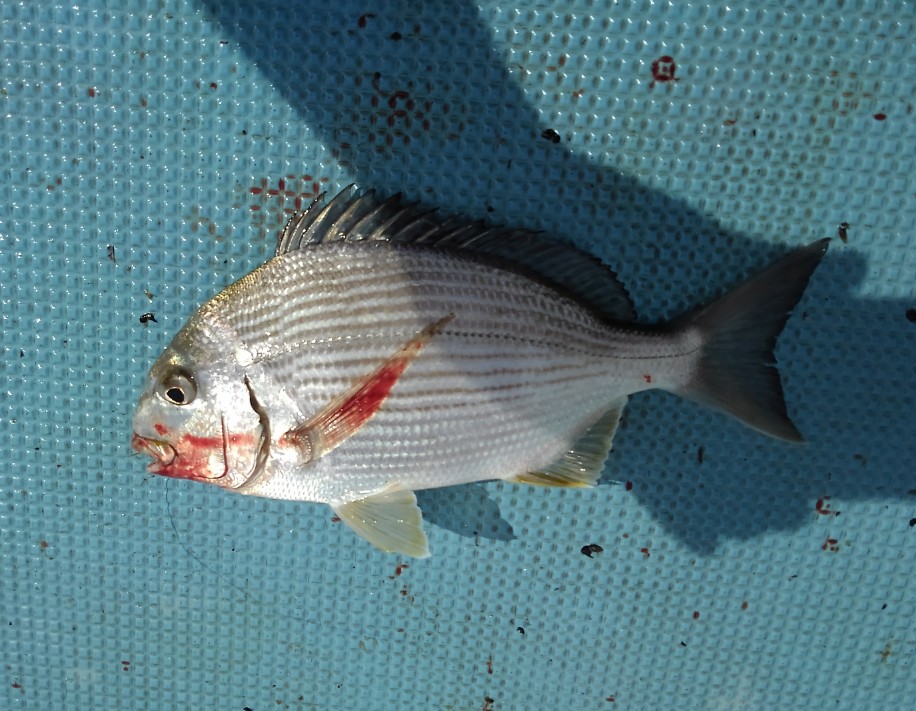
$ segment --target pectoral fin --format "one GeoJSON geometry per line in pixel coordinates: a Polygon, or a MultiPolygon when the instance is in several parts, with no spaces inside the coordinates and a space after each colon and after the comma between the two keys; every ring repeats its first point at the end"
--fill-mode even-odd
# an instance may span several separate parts
{"type": "Polygon", "coordinates": [[[611,409],[589,427],[570,449],[551,465],[540,471],[528,472],[515,476],[509,481],[534,485],[558,487],[587,487],[594,486],[601,475],[621,416],[627,401],[625,397],[611,405],[611,409]]]}
{"type": "Polygon", "coordinates": [[[417,558],[424,558],[430,556],[427,538],[422,527],[422,513],[417,505],[414,493],[408,490],[396,490],[384,492],[355,501],[332,506],[336,514],[359,535],[384,552],[405,554],[417,558]]]}
{"type": "Polygon", "coordinates": [[[442,330],[446,324],[454,318],[454,314],[450,314],[424,328],[376,370],[355,384],[342,395],[333,400],[303,426],[291,430],[284,435],[285,440],[299,446],[306,461],[314,461],[334,449],[359,430],[379,409],[400,377],[430,339],[442,330]]]}

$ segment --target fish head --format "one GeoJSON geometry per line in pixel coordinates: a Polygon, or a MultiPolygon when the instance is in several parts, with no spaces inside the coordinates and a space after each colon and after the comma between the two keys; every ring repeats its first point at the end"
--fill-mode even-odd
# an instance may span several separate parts
{"type": "Polygon", "coordinates": [[[132,449],[153,459],[146,469],[154,474],[215,484],[227,488],[239,488],[254,475],[264,461],[258,452],[263,448],[264,434],[259,416],[252,408],[252,401],[245,377],[238,365],[219,358],[208,358],[204,361],[172,343],[152,366],[133,419],[132,449]]]}

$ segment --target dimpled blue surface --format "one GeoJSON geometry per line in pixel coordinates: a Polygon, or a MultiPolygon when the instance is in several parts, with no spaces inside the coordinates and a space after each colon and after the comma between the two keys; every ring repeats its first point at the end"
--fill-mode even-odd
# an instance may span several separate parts
{"type": "Polygon", "coordinates": [[[84,2],[3,2],[0,10],[0,709],[717,709],[904,709],[916,696],[916,474],[916,375],[916,181],[913,177],[916,4],[900,1],[761,3],[747,10],[722,2],[419,3],[88,0],[84,2]],[[581,492],[489,483],[420,494],[434,558],[414,562],[379,553],[351,533],[323,506],[246,498],[203,485],[152,477],[129,448],[132,409],[152,359],[202,301],[265,260],[286,217],[318,194],[353,182],[475,217],[545,230],[575,241],[617,268],[645,321],[669,317],[710,297],[789,248],[824,236],[835,238],[778,350],[791,414],[809,441],[805,447],[772,441],[693,405],[656,392],[633,397],[601,486],[581,492]]]}

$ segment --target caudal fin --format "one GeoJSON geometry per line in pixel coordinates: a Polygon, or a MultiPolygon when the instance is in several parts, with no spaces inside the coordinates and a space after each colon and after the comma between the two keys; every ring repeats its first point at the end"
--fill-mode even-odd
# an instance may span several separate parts
{"type": "Polygon", "coordinates": [[[830,239],[821,239],[786,255],[758,274],[714,302],[678,319],[672,326],[697,331],[703,343],[701,355],[693,377],[678,393],[702,404],[728,413],[752,428],[774,437],[797,442],[805,441],[788,416],[774,351],[778,337],[802,295],[813,272],[826,252],[830,239]]]}

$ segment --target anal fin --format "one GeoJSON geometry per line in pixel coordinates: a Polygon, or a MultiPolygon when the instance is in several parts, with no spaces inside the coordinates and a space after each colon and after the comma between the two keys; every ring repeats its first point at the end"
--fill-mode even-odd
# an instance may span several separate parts
{"type": "Polygon", "coordinates": [[[365,498],[332,506],[336,514],[359,535],[384,552],[399,553],[416,558],[424,558],[430,555],[427,538],[422,526],[422,515],[413,492],[409,490],[388,490],[365,498]]]}
{"type": "Polygon", "coordinates": [[[596,484],[601,475],[621,416],[628,399],[625,397],[612,404],[611,408],[586,430],[567,452],[549,466],[540,471],[528,472],[513,477],[508,481],[533,485],[559,487],[590,487],[596,484]]]}

